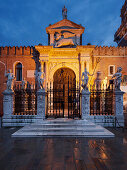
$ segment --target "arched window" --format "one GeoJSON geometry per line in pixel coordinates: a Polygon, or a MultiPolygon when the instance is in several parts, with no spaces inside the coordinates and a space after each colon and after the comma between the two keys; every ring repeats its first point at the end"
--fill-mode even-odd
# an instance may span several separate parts
{"type": "Polygon", "coordinates": [[[22,64],[21,63],[17,63],[15,67],[15,71],[16,81],[22,81],[22,64]]]}

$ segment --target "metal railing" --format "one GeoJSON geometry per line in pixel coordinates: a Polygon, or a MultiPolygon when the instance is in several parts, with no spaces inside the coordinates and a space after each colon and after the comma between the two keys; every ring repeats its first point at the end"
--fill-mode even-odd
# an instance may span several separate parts
{"type": "Polygon", "coordinates": [[[13,107],[14,107],[13,111],[14,109],[13,115],[36,115],[37,113],[37,99],[36,88],[32,87],[33,88],[29,87],[28,87],[24,89],[22,89],[20,85],[15,85],[13,89],[14,91],[14,102],[13,107]]]}
{"type": "Polygon", "coordinates": [[[99,87],[91,86],[90,89],[91,94],[90,97],[90,115],[114,115],[114,92],[113,87],[109,86],[110,87],[104,87],[104,85],[103,85],[99,87]]]}

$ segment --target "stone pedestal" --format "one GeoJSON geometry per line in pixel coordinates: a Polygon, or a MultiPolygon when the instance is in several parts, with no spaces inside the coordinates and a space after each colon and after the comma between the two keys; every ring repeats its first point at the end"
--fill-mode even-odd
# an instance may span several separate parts
{"type": "Polygon", "coordinates": [[[45,89],[39,89],[37,92],[37,119],[45,119],[45,89]]]}
{"type": "Polygon", "coordinates": [[[83,88],[82,93],[82,97],[81,104],[82,118],[82,119],[86,119],[89,115],[90,117],[90,92],[88,90],[84,90],[83,88]]]}
{"type": "Polygon", "coordinates": [[[4,97],[3,98],[3,118],[10,118],[12,116],[13,112],[13,95],[15,93],[11,90],[5,90],[3,93],[4,97]]]}
{"type": "Polygon", "coordinates": [[[119,90],[117,91],[115,91],[115,105],[114,112],[115,110],[115,115],[118,121],[118,123],[116,123],[117,126],[121,125],[119,126],[124,126],[124,121],[123,106],[123,95],[125,93],[119,90]],[[118,124],[119,122],[119,125],[118,124]]]}

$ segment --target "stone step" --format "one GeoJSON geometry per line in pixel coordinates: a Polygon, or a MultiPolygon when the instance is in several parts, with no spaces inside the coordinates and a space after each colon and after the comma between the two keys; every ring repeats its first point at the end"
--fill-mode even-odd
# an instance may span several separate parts
{"type": "Polygon", "coordinates": [[[64,133],[58,132],[33,132],[29,131],[31,132],[20,132],[12,134],[12,137],[43,137],[41,136],[48,137],[54,137],[52,136],[59,137],[57,136],[64,137],[78,137],[76,136],[81,137],[114,137],[114,133],[113,135],[112,133],[108,131],[107,133],[107,131],[99,132],[94,133],[96,132],[77,132],[79,133],[75,132],[68,132],[70,133],[66,132],[62,132],[64,133]]]}
{"type": "MultiPolygon", "coordinates": [[[[33,123],[32,128],[62,128],[60,127],[68,128],[73,127],[74,128],[83,127],[81,128],[86,127],[91,128],[95,128],[96,127],[95,123],[94,125],[91,125],[87,124],[89,125],[81,124],[62,124],[64,125],[60,124],[49,124],[35,125],[33,123]]],[[[31,128],[31,126],[26,126],[29,128],[31,128]]]]}
{"type": "MultiPolygon", "coordinates": [[[[66,120],[61,121],[57,120],[45,120],[41,121],[41,120],[37,123],[42,123],[40,124],[48,122],[49,123],[59,123],[57,122],[61,123],[65,123],[63,124],[70,123],[78,123],[80,121],[82,123],[88,123],[88,121],[80,120],[70,119],[72,120],[67,121],[69,120],[66,121],[66,120]]],[[[91,123],[90,121],[89,123],[91,123]]]]}
{"type": "Polygon", "coordinates": [[[55,124],[68,125],[73,125],[71,124],[75,125],[79,125],[79,121],[82,126],[82,124],[85,125],[96,125],[94,123],[82,120],[71,120],[63,121],[59,120],[61,121],[57,120],[56,121],[54,120],[55,121],[51,120],[45,120],[45,121],[34,123],[39,125],[46,124],[55,124]]]}
{"type": "Polygon", "coordinates": [[[86,120],[74,120],[58,119],[56,120],[45,120],[41,122],[37,122],[26,126],[20,129],[11,136],[14,137],[41,137],[58,136],[62,136],[67,137],[71,136],[77,137],[75,136],[90,137],[114,137],[114,134],[110,132],[106,129],[100,126],[86,120]]]}
{"type": "Polygon", "coordinates": [[[84,132],[103,132],[104,130],[100,128],[93,128],[95,129],[91,128],[75,128],[77,129],[71,128],[45,128],[41,129],[43,128],[35,129],[31,128],[33,129],[24,129],[25,132],[34,131],[39,132],[43,131],[42,132],[46,131],[49,132],[55,132],[59,131],[64,132],[68,132],[68,133],[72,131],[75,132],[73,131],[78,132],[78,131],[81,132],[79,131],[84,132]]]}

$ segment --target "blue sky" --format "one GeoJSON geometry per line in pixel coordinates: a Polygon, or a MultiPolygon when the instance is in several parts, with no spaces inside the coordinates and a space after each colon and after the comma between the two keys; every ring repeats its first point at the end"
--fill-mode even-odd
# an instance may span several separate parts
{"type": "Polygon", "coordinates": [[[125,1],[126,0],[0,0],[0,46],[32,46],[40,44],[47,45],[47,36],[45,28],[50,24],[53,24],[58,21],[62,20],[62,6],[66,5],[68,12],[68,19],[78,24],[81,24],[86,28],[83,37],[83,45],[90,43],[93,45],[110,46],[118,46],[114,41],[113,43],[114,38],[114,34],[120,25],[121,22],[120,13],[121,8],[125,1]]]}

